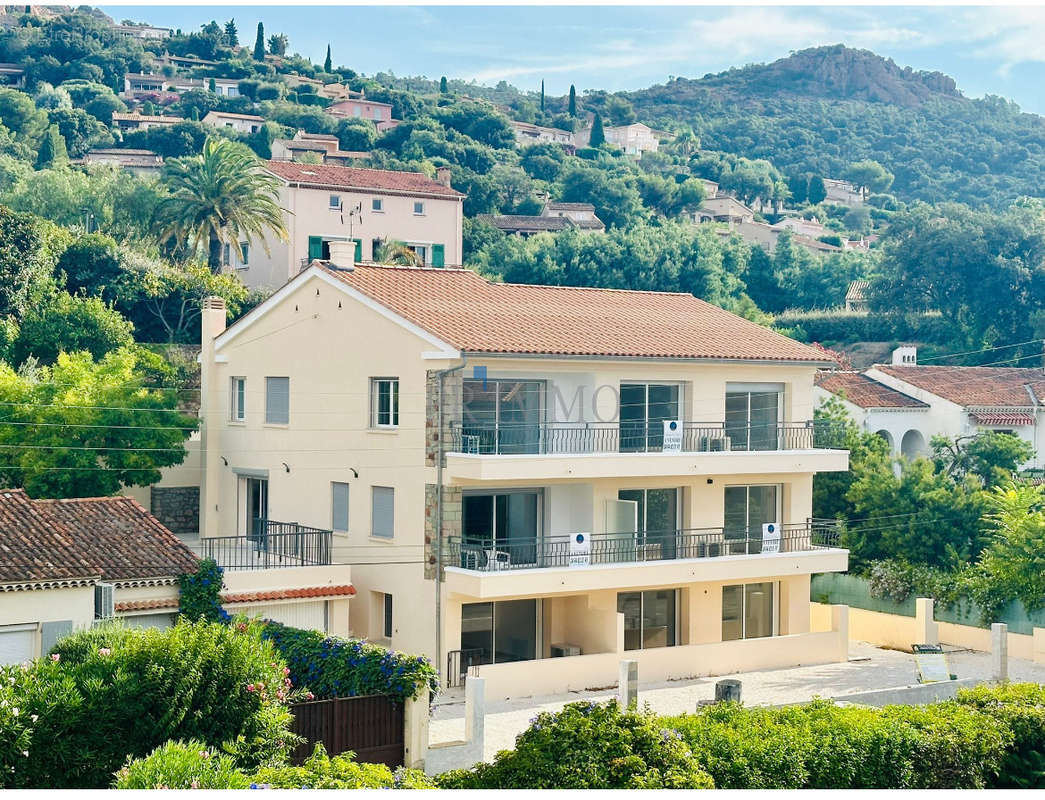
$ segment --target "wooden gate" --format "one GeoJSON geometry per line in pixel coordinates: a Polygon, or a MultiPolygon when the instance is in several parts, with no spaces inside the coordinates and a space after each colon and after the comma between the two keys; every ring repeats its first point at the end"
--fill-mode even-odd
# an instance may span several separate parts
{"type": "Polygon", "coordinates": [[[330,756],[353,750],[357,762],[382,763],[394,768],[404,764],[404,704],[391,696],[377,695],[373,696],[339,698],[296,703],[290,707],[295,719],[291,730],[307,740],[295,749],[291,756],[293,762],[299,764],[311,754],[317,741],[322,743],[330,756]]]}

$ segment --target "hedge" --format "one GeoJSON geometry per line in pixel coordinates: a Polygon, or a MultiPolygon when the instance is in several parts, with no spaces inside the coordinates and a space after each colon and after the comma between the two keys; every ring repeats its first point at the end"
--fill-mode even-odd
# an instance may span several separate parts
{"type": "Polygon", "coordinates": [[[862,312],[828,311],[785,311],[774,318],[774,327],[788,330],[794,337],[806,342],[841,342],[850,343],[860,341],[893,342],[915,341],[929,344],[944,345],[952,344],[955,339],[954,321],[939,314],[925,313],[909,313],[905,314],[862,312]]]}
{"type": "Polygon", "coordinates": [[[259,623],[262,637],[272,643],[289,668],[291,680],[296,687],[307,688],[317,699],[385,694],[404,700],[416,697],[426,685],[434,697],[439,687],[438,675],[427,657],[396,652],[363,640],[327,636],[321,632],[294,628],[270,621],[259,623]]]}
{"type": "Polygon", "coordinates": [[[183,622],[165,631],[129,629],[121,626],[97,627],[59,641],[50,655],[31,664],[0,668],[5,701],[18,712],[0,727],[0,770],[3,786],[11,788],[105,788],[128,757],[141,756],[170,739],[197,739],[211,747],[223,747],[239,766],[251,768],[265,761],[284,758],[299,739],[289,731],[291,716],[285,702],[287,691],[283,663],[252,625],[241,631],[225,625],[183,622]]]}

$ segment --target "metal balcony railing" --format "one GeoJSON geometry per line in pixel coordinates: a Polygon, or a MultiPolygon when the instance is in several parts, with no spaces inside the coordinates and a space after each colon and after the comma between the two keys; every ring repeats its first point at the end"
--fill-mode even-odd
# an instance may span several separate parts
{"type": "Polygon", "coordinates": [[[332,531],[304,526],[291,522],[282,522],[264,519],[252,520],[252,532],[246,536],[228,537],[205,537],[200,540],[201,558],[213,558],[222,568],[235,570],[318,565],[327,565],[332,563],[331,555],[332,531]]]}
{"type": "MultiPolygon", "coordinates": [[[[782,525],[778,543],[764,542],[761,530],[731,530],[723,528],[684,529],[617,534],[589,534],[590,551],[586,562],[592,564],[611,564],[752,555],[774,552],[790,553],[839,548],[840,532],[837,522],[832,520],[812,520],[807,523],[782,525]]],[[[540,539],[496,541],[485,539],[450,537],[443,565],[483,572],[524,569],[569,567],[575,556],[571,536],[552,536],[540,539]]]]}
{"type": "MultiPolygon", "coordinates": [[[[664,424],[659,422],[572,423],[563,422],[479,424],[471,423],[457,424],[452,427],[449,445],[450,452],[485,455],[566,454],[663,452],[673,450],[671,442],[665,447],[664,424]]],[[[811,421],[800,423],[745,424],[687,422],[680,425],[680,442],[674,446],[680,452],[770,451],[811,449],[817,447],[841,449],[838,438],[811,421]]]]}

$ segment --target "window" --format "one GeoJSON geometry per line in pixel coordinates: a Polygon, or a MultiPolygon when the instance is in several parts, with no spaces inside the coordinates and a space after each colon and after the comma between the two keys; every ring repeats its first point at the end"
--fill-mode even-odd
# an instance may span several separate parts
{"type": "Polygon", "coordinates": [[[415,201],[413,205],[413,211],[414,215],[425,215],[425,205],[423,201],[415,201]]]}
{"type": "Polygon", "coordinates": [[[373,111],[373,117],[374,121],[381,121],[383,118],[383,113],[381,108],[374,108],[373,111]]]}
{"type": "Polygon", "coordinates": [[[776,582],[764,582],[749,584],[724,586],[722,590],[722,641],[728,641],[752,638],[761,638],[775,635],[776,582]]]}
{"type": "Polygon", "coordinates": [[[397,427],[399,422],[399,383],[398,378],[371,378],[371,427],[397,427]]]}
{"type": "Polygon", "coordinates": [[[231,377],[230,405],[230,418],[232,421],[241,422],[245,421],[245,377],[231,377]]]}
{"type": "Polygon", "coordinates": [[[763,523],[780,523],[780,510],[779,505],[780,493],[778,485],[752,485],[750,486],[727,486],[724,490],[724,538],[728,541],[736,539],[735,543],[729,545],[731,553],[761,553],[761,540],[763,523]]]}
{"type": "Polygon", "coordinates": [[[266,396],[265,419],[266,424],[289,424],[289,377],[266,377],[266,396]]]}
{"type": "Polygon", "coordinates": [[[475,660],[470,663],[489,664],[532,660],[537,657],[541,612],[538,599],[517,600],[466,604],[461,605],[461,649],[475,651],[475,660]]]}
{"type": "Polygon", "coordinates": [[[629,525],[625,530],[615,531],[621,533],[634,533],[636,543],[647,546],[646,558],[674,558],[676,554],[676,536],[678,529],[680,490],[672,488],[624,490],[618,490],[618,503],[623,509],[623,503],[628,503],[633,510],[631,514],[626,515],[629,525]]]}
{"type": "Polygon", "coordinates": [[[341,204],[341,200],[340,196],[335,194],[330,194],[328,200],[328,208],[331,210],[340,210],[341,204]]]}
{"type": "Polygon", "coordinates": [[[349,484],[342,482],[332,482],[332,530],[339,532],[348,532],[349,528],[349,484]]]}
{"type": "Polygon", "coordinates": [[[783,393],[783,384],[727,384],[725,426],[731,450],[778,450],[780,446],[778,434],[783,393]]]}
{"type": "Polygon", "coordinates": [[[494,379],[482,380],[465,379],[463,383],[463,396],[462,447],[464,452],[480,454],[535,454],[542,451],[541,424],[544,414],[543,404],[544,384],[540,381],[501,380],[494,379]]]}
{"type": "Polygon", "coordinates": [[[383,212],[383,199],[379,198],[372,198],[372,211],[380,213],[383,212]]]}
{"type": "Polygon", "coordinates": [[[225,243],[222,248],[222,264],[227,265],[231,264],[231,248],[229,243],[225,243]]]}
{"type": "Polygon", "coordinates": [[[408,249],[412,251],[417,255],[418,261],[421,265],[427,264],[427,247],[423,245],[408,245],[408,249]]]}
{"type": "Polygon", "coordinates": [[[620,437],[619,450],[624,452],[660,451],[663,445],[664,421],[681,420],[681,387],[677,384],[621,383],[620,390],[619,433],[620,437]]]}
{"type": "Polygon", "coordinates": [[[393,634],[393,595],[385,592],[384,597],[384,606],[383,633],[384,637],[390,639],[393,634]]]}
{"type": "Polygon", "coordinates": [[[248,265],[249,257],[249,244],[246,242],[241,242],[239,243],[241,254],[241,265],[245,267],[248,265]]]}
{"type": "Polygon", "coordinates": [[[372,491],[372,516],[371,535],[380,538],[394,538],[394,488],[373,486],[372,491]]]}
{"type": "Polygon", "coordinates": [[[656,590],[652,591],[618,593],[617,612],[625,614],[625,650],[632,650],[673,646],[677,645],[676,634],[676,590],[656,590]]]}

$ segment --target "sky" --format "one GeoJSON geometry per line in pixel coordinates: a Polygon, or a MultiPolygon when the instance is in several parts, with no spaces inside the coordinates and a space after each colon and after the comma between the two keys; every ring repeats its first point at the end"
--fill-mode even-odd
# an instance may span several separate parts
{"type": "Polygon", "coordinates": [[[571,83],[583,89],[629,90],[665,82],[669,76],[698,77],[746,64],[771,61],[808,47],[838,43],[869,49],[904,66],[950,74],[966,96],[999,95],[1016,101],[1025,110],[1045,114],[1045,7],[960,6],[794,6],[292,6],[288,5],[158,6],[100,6],[118,21],[126,18],[189,31],[210,20],[235,18],[241,40],[252,44],[259,19],[267,34],[282,32],[289,36],[290,48],[320,64],[330,43],[334,62],[366,74],[387,70],[399,75],[459,78],[492,85],[503,79],[521,88],[537,89],[543,79],[549,94],[565,94],[571,83]]]}

